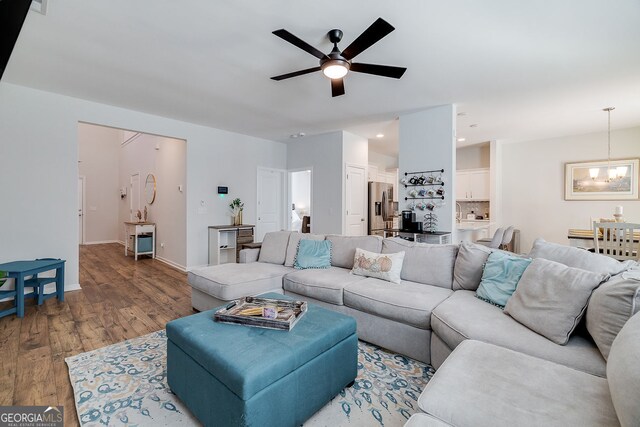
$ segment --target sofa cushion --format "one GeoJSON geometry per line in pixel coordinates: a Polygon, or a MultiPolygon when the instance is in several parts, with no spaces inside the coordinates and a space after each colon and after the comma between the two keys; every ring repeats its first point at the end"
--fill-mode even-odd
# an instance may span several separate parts
{"type": "Polygon", "coordinates": [[[282,276],[294,270],[292,268],[274,264],[255,262],[246,264],[229,263],[192,270],[188,274],[188,283],[193,287],[203,292],[225,301],[231,300],[272,290],[282,288],[282,276]]]}
{"type": "Polygon", "coordinates": [[[352,275],[349,270],[336,267],[332,267],[322,270],[303,270],[290,272],[284,276],[283,281],[284,290],[325,302],[337,305],[343,305],[343,288],[351,283],[364,280],[364,277],[352,275]]]}
{"type": "Polygon", "coordinates": [[[458,250],[458,245],[449,245],[431,244],[410,242],[400,238],[388,238],[383,241],[382,253],[392,253],[405,251],[405,256],[401,276],[403,280],[421,283],[451,289],[452,287],[454,266],[458,250]]]}
{"type": "Polygon", "coordinates": [[[285,260],[284,265],[291,267],[294,265],[295,257],[297,253],[299,241],[303,239],[316,240],[324,240],[326,236],[317,234],[302,233],[292,232],[289,238],[289,242],[287,247],[285,260]]]}
{"type": "Polygon", "coordinates": [[[534,241],[532,249],[528,255],[530,258],[542,258],[564,264],[570,267],[578,268],[597,273],[615,275],[629,268],[632,262],[620,262],[610,257],[598,254],[592,253],[583,249],[547,242],[543,238],[539,238],[534,241]]]}
{"type": "Polygon", "coordinates": [[[618,422],[608,389],[607,380],[551,362],[497,346],[473,340],[466,340],[449,356],[427,384],[418,401],[420,409],[437,418],[458,427],[534,426],[615,426],[618,422]]]}
{"type": "Polygon", "coordinates": [[[629,318],[640,310],[640,269],[636,270],[630,270],[613,277],[594,291],[588,305],[586,315],[586,327],[606,360],[613,342],[617,335],[629,318]]]}
{"type": "Polygon", "coordinates": [[[610,276],[570,267],[550,260],[539,258],[534,259],[522,275],[516,290],[507,303],[504,311],[516,320],[531,329],[558,344],[565,345],[584,314],[590,297],[594,289],[610,276]]]}
{"type": "Polygon", "coordinates": [[[605,376],[605,362],[599,350],[591,340],[577,334],[573,334],[566,346],[560,346],[522,325],[509,316],[505,315],[501,309],[478,299],[473,291],[457,291],[433,310],[431,320],[431,328],[450,349],[455,349],[464,339],[474,339],[508,348],[558,363],[599,376],[605,376]]]}
{"type": "Polygon", "coordinates": [[[496,305],[503,308],[514,292],[522,275],[531,262],[531,259],[510,255],[504,252],[493,252],[489,256],[483,270],[482,279],[476,293],[479,298],[496,305]]]}
{"type": "Polygon", "coordinates": [[[396,253],[384,254],[376,253],[357,248],[356,250],[354,264],[352,271],[353,274],[369,277],[377,278],[395,283],[400,283],[401,279],[400,273],[402,269],[403,261],[405,255],[405,251],[396,253]]]}
{"type": "Polygon", "coordinates": [[[331,235],[327,235],[326,240],[332,241],[332,255],[331,264],[332,266],[351,269],[353,266],[356,247],[372,252],[380,253],[382,245],[382,238],[378,236],[353,236],[331,235]]]}
{"type": "Polygon", "coordinates": [[[441,288],[408,281],[402,281],[398,284],[394,284],[374,278],[368,278],[361,281],[351,283],[344,288],[344,305],[354,309],[385,318],[422,329],[430,329],[431,324],[430,320],[432,310],[440,303],[452,294],[451,290],[441,288]]]}
{"type": "Polygon", "coordinates": [[[638,363],[640,352],[640,315],[634,315],[624,326],[614,341],[610,351],[607,368],[607,374],[611,396],[620,422],[624,426],[637,426],[640,420],[640,378],[640,367],[638,363]]]}
{"type": "Polygon", "coordinates": [[[483,267],[489,256],[494,250],[483,245],[463,241],[460,245],[458,253],[455,262],[453,276],[453,290],[476,290],[480,283],[483,272],[483,267]]]}
{"type": "Polygon", "coordinates": [[[291,231],[278,231],[274,232],[266,233],[263,239],[258,260],[257,262],[283,265],[285,261],[286,253],[291,231]]]}
{"type": "Polygon", "coordinates": [[[331,255],[331,242],[324,240],[323,241],[307,239],[303,239],[298,242],[298,248],[294,263],[294,268],[299,269],[325,269],[330,267],[331,255]]]}

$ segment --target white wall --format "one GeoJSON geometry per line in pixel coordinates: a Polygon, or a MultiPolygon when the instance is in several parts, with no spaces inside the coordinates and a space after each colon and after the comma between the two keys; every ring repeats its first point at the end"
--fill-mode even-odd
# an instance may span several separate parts
{"type": "Polygon", "coordinates": [[[120,202],[118,177],[119,161],[119,142],[122,136],[122,131],[117,129],[80,123],[78,127],[79,161],[79,175],[85,177],[84,244],[118,241],[118,230],[120,229],[118,219],[118,206],[120,202]]]}
{"type": "MultiPolygon", "coordinates": [[[[535,238],[542,237],[549,241],[568,245],[567,233],[569,228],[591,229],[590,218],[611,217],[616,205],[622,205],[627,222],[640,222],[640,204],[639,200],[629,201],[564,201],[564,162],[599,160],[607,159],[607,132],[598,133],[502,145],[501,173],[502,177],[502,221],[504,225],[512,224],[521,230],[521,252],[529,251],[535,238]]],[[[640,157],[640,127],[611,132],[612,158],[621,158],[640,157]]]]}
{"type": "Polygon", "coordinates": [[[370,150],[368,152],[368,163],[372,164],[377,166],[379,170],[384,171],[388,169],[393,169],[398,168],[398,156],[390,156],[386,155],[370,150]]]}
{"type": "Polygon", "coordinates": [[[489,143],[484,143],[460,148],[456,150],[456,160],[457,170],[484,168],[490,168],[490,147],[489,143]]]}
{"type": "MultiPolygon", "coordinates": [[[[148,221],[156,223],[156,256],[161,259],[182,269],[186,267],[187,235],[186,212],[186,157],[187,146],[184,140],[169,138],[146,134],[142,134],[130,142],[120,148],[119,165],[119,187],[129,187],[132,174],[140,173],[140,211],[147,205],[148,221]],[[145,184],[148,174],[154,174],[156,181],[156,197],[153,204],[149,205],[145,199],[145,184]],[[183,192],[179,191],[178,186],[182,186],[183,192]]],[[[119,201],[119,240],[124,241],[125,237],[123,223],[130,220],[130,202],[131,192],[129,191],[126,198],[119,201]]]]}
{"type": "Polygon", "coordinates": [[[257,166],[285,169],[287,147],[283,144],[221,130],[41,91],[1,82],[0,87],[0,142],[2,149],[2,166],[0,170],[0,199],[4,205],[0,215],[0,262],[39,257],[59,257],[67,260],[66,284],[78,283],[78,228],[77,224],[78,122],[86,122],[185,139],[187,144],[187,267],[207,264],[207,225],[228,224],[227,201],[217,198],[216,189],[217,185],[229,185],[231,192],[246,201],[244,215],[247,222],[255,221],[257,166]],[[205,210],[198,210],[204,201],[205,210]]]}
{"type": "Polygon", "coordinates": [[[287,145],[287,169],[313,169],[312,188],[313,197],[311,209],[312,213],[311,228],[314,233],[327,234],[342,234],[343,212],[342,206],[343,188],[342,180],[343,170],[343,132],[338,131],[330,133],[296,139],[287,145]]]}
{"type": "MultiPolygon", "coordinates": [[[[455,124],[456,111],[454,105],[446,105],[414,113],[400,116],[399,133],[400,137],[399,154],[399,173],[402,177],[405,172],[444,169],[443,177],[445,193],[445,203],[434,211],[438,218],[438,231],[454,231],[455,217],[455,173],[456,167],[455,124]]],[[[399,192],[399,211],[405,210],[410,202],[404,201],[406,190],[403,185],[399,192]]],[[[420,220],[424,215],[423,211],[415,209],[420,220]]]]}

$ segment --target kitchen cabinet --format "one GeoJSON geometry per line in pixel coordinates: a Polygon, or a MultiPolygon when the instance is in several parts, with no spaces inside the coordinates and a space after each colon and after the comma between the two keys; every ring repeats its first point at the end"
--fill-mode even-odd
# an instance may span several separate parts
{"type": "Polygon", "coordinates": [[[469,170],[461,170],[456,172],[456,199],[459,201],[490,201],[490,173],[489,169],[471,169],[469,170]]]}
{"type": "Polygon", "coordinates": [[[368,175],[368,181],[371,182],[379,182],[379,177],[378,179],[379,172],[378,167],[375,165],[369,164],[368,167],[367,171],[368,175]]]}

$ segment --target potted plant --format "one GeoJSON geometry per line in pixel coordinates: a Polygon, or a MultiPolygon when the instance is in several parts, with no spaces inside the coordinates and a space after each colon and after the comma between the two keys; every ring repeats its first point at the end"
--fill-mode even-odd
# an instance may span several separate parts
{"type": "Polygon", "coordinates": [[[240,198],[235,198],[229,205],[229,206],[231,210],[231,215],[233,219],[233,225],[241,225],[242,223],[242,213],[244,205],[240,198]]]}

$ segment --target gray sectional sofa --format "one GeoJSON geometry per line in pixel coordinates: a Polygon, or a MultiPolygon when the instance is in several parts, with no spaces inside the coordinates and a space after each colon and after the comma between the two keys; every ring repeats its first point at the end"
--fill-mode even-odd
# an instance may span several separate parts
{"type": "MultiPolygon", "coordinates": [[[[610,396],[605,392],[608,370],[607,359],[612,342],[629,317],[640,308],[640,273],[622,278],[627,270],[639,269],[637,263],[619,263],[613,259],[541,240],[536,241],[529,257],[546,259],[613,277],[594,292],[583,322],[572,335],[566,345],[557,344],[520,323],[497,307],[477,298],[475,292],[481,280],[483,266],[493,249],[474,244],[448,245],[417,244],[396,238],[385,239],[375,236],[304,235],[282,231],[267,234],[260,249],[241,250],[241,263],[219,265],[191,271],[188,280],[192,287],[192,302],[195,309],[206,310],[240,297],[274,291],[293,296],[352,316],[357,320],[358,338],[430,364],[438,370],[420,399],[419,406],[427,413],[411,420],[410,425],[538,425],[542,422],[559,425],[617,425],[610,396]],[[356,248],[379,253],[405,252],[400,284],[351,274],[356,248]],[[332,245],[331,268],[296,270],[293,265],[300,238],[331,240],[332,245]],[[508,400],[495,407],[525,413],[517,422],[510,422],[510,417],[491,419],[491,401],[470,405],[486,392],[486,384],[495,386],[508,400]],[[530,399],[546,387],[555,390],[551,398],[530,399]],[[460,402],[457,412],[454,403],[443,390],[450,390],[460,402]],[[540,413],[536,412],[537,405],[549,406],[540,413]],[[495,374],[494,382],[488,381],[488,372],[495,374]],[[586,394],[585,386],[599,391],[586,394]],[[583,422],[585,417],[592,417],[592,423],[583,422]],[[550,404],[558,393],[558,404],[550,404]],[[598,336],[595,342],[588,330],[598,336]],[[589,404],[589,412],[580,409],[589,404]]],[[[640,399],[640,391],[636,385],[630,394],[640,399]]],[[[632,356],[637,359],[640,355],[636,347],[632,356]]]]}

